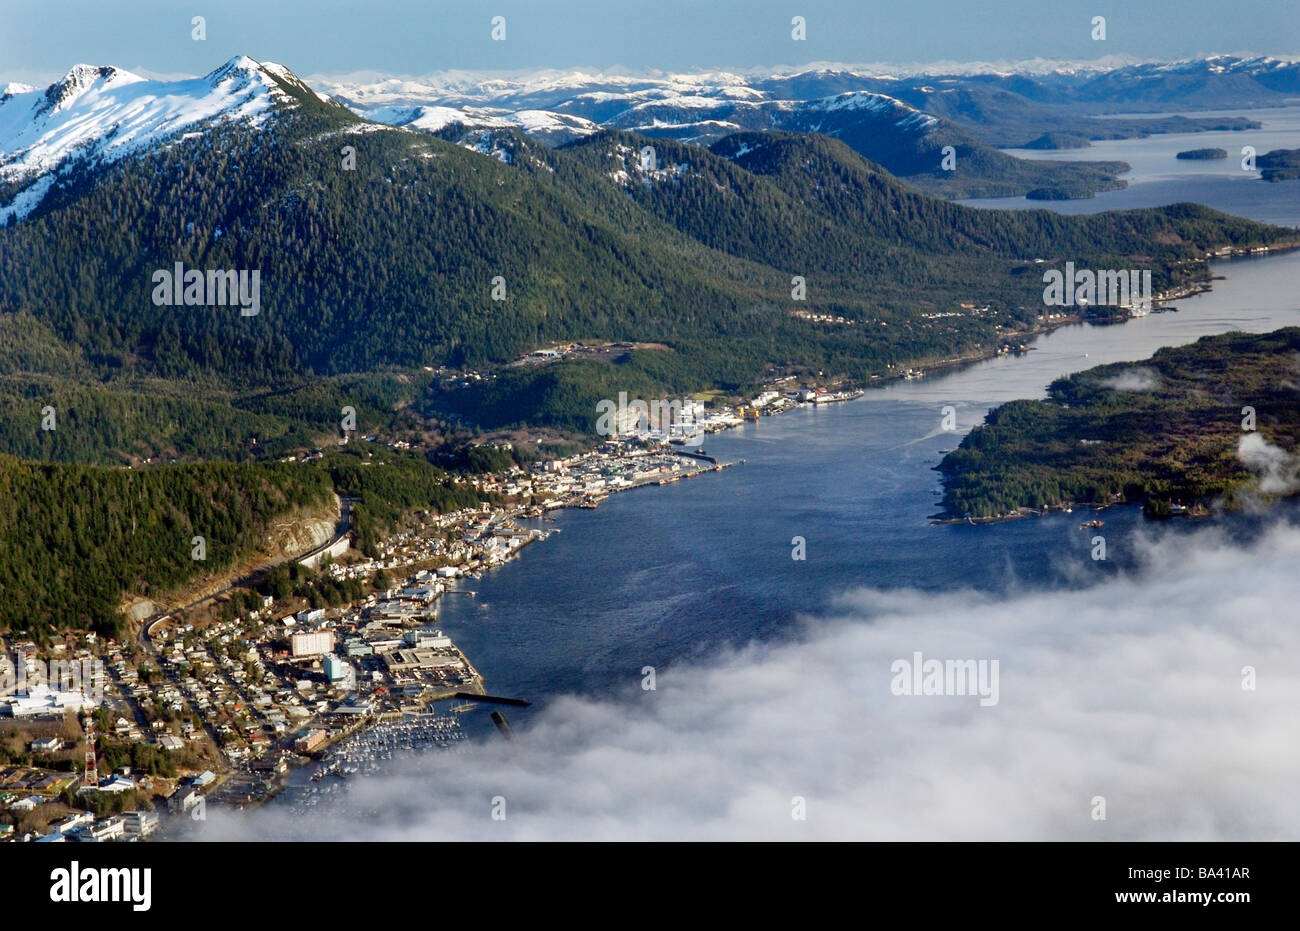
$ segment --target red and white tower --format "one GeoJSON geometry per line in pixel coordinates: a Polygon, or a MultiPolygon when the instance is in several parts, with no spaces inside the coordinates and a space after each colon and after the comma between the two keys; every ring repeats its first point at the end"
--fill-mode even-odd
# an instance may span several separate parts
{"type": "Polygon", "coordinates": [[[84,763],[85,771],[84,775],[83,790],[98,790],[98,776],[96,756],[95,752],[96,734],[93,716],[87,715],[85,720],[86,740],[86,749],[84,763]]]}

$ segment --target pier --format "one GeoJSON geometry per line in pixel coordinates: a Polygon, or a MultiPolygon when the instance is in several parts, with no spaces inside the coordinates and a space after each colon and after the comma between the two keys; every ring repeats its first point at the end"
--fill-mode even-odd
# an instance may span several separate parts
{"type": "Polygon", "coordinates": [[[514,731],[503,713],[499,711],[492,711],[491,718],[499,732],[508,740],[514,740],[514,731]]]}
{"type": "Polygon", "coordinates": [[[676,451],[676,455],[702,460],[714,465],[718,465],[718,459],[702,450],[696,451],[692,451],[684,449],[680,449],[676,451]]]}
{"type": "Polygon", "coordinates": [[[508,705],[519,707],[527,707],[531,705],[531,702],[523,699],[493,696],[468,692],[457,692],[450,697],[456,699],[460,699],[468,701],[485,702],[508,705]]]}

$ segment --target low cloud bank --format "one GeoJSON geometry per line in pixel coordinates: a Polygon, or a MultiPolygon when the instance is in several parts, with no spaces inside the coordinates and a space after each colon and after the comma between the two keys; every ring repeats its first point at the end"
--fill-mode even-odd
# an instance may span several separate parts
{"type": "Polygon", "coordinates": [[[1154,542],[1139,534],[1122,543],[1142,550],[1143,571],[1089,589],[994,596],[858,590],[841,597],[834,616],[805,620],[794,642],[755,645],[719,656],[709,665],[659,670],[655,689],[613,700],[561,699],[545,709],[514,743],[483,740],[461,755],[433,753],[382,776],[349,783],[345,805],[290,814],[277,804],[245,815],[211,806],[201,836],[210,839],[425,840],[527,839],[1218,840],[1300,838],[1300,746],[1295,739],[1296,708],[1300,706],[1300,614],[1294,592],[1300,528],[1280,524],[1247,548],[1233,546],[1211,528],[1154,542]],[[916,655],[943,660],[997,660],[1000,680],[996,704],[982,706],[978,695],[896,695],[890,665],[916,655]]]}
{"type": "Polygon", "coordinates": [[[1156,372],[1146,368],[1135,368],[1126,370],[1101,382],[1102,386],[1113,390],[1131,392],[1144,392],[1153,390],[1159,384],[1159,378],[1156,372]]]}

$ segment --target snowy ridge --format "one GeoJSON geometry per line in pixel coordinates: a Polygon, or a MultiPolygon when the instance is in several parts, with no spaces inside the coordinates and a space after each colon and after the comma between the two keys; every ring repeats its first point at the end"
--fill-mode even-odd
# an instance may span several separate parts
{"type": "Polygon", "coordinates": [[[491,128],[513,126],[549,145],[561,144],[603,128],[643,133],[706,146],[737,130],[819,132],[858,141],[878,139],[882,151],[891,145],[906,148],[961,121],[944,106],[931,115],[925,96],[973,87],[978,91],[1002,87],[1032,108],[1040,100],[1086,108],[1109,101],[1161,103],[1176,110],[1193,87],[1225,75],[1251,90],[1253,105],[1281,105],[1275,102],[1300,92],[1300,62],[1283,57],[1235,54],[1171,61],[1148,60],[1122,54],[1081,61],[1049,60],[860,65],[816,63],[805,66],[726,71],[625,73],[588,70],[521,72],[439,72],[417,77],[390,77],[370,73],[318,78],[336,100],[367,119],[432,130],[455,123],[491,128]]]}
{"type": "Polygon", "coordinates": [[[1137,77],[1187,73],[1265,75],[1296,67],[1297,59],[1243,53],[1173,61],[1145,59],[1121,54],[1076,61],[1039,58],[1015,61],[850,64],[816,63],[804,66],[687,73],[644,72],[639,73],[569,70],[478,72],[446,71],[415,77],[396,77],[367,73],[313,77],[313,82],[363,116],[372,117],[379,108],[397,106],[440,106],[461,109],[484,107],[514,112],[525,109],[579,115],[604,125],[639,105],[656,102],[680,108],[714,106],[726,102],[761,104],[787,99],[807,101],[810,96],[790,90],[838,80],[843,89],[886,89],[887,85],[928,77],[1029,76],[1065,85],[1077,85],[1106,74],[1137,77]]]}
{"type": "Polygon", "coordinates": [[[317,79],[318,84],[328,89],[333,98],[367,119],[432,131],[454,123],[487,127],[513,126],[547,144],[557,144],[597,132],[603,125],[629,129],[688,128],[698,121],[722,125],[731,106],[773,104],[773,96],[749,85],[742,75],[725,72],[641,76],[602,73],[546,71],[503,75],[450,72],[419,78],[383,78],[376,80],[374,75],[353,76],[361,80],[317,79]]]}
{"type": "MultiPolygon", "coordinates": [[[[0,223],[12,216],[22,220],[39,204],[59,176],[85,163],[106,164],[150,148],[217,118],[241,120],[260,127],[277,104],[291,106],[295,101],[276,84],[266,66],[240,55],[203,77],[179,81],[151,81],[113,66],[78,65],[44,91],[21,87],[0,97],[0,183],[18,185],[23,189],[6,204],[0,202],[0,223]]],[[[276,75],[297,81],[287,69],[273,65],[276,75]]]]}
{"type": "Polygon", "coordinates": [[[555,145],[598,132],[600,127],[592,121],[580,117],[543,110],[527,110],[511,111],[493,108],[424,105],[418,106],[390,106],[378,107],[365,113],[366,118],[382,123],[430,132],[435,132],[456,124],[477,128],[516,128],[547,144],[555,145]]]}
{"type": "Polygon", "coordinates": [[[336,100],[369,120],[434,132],[456,124],[479,128],[517,128],[545,144],[556,145],[609,128],[670,135],[683,141],[707,143],[727,133],[743,129],[804,129],[822,113],[839,113],[837,117],[892,124],[897,131],[910,136],[922,135],[939,125],[939,120],[893,97],[864,90],[813,99],[793,99],[747,84],[741,75],[720,72],[646,77],[549,72],[525,79],[489,78],[459,74],[452,79],[386,79],[357,85],[326,81],[336,100]]]}
{"type": "Polygon", "coordinates": [[[858,111],[892,118],[899,129],[922,134],[938,126],[940,121],[935,117],[895,98],[882,94],[860,91],[846,93],[812,102],[809,106],[813,109],[820,108],[829,113],[840,111],[858,111]]]}

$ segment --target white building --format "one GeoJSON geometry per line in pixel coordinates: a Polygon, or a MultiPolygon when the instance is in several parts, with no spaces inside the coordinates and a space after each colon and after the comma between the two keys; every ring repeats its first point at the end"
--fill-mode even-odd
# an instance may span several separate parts
{"type": "Polygon", "coordinates": [[[29,687],[27,694],[10,698],[7,705],[10,715],[16,718],[43,716],[61,717],[69,711],[80,713],[83,709],[96,707],[98,703],[81,691],[60,691],[52,689],[44,683],[29,687]]]}
{"type": "Polygon", "coordinates": [[[147,837],[159,827],[159,817],[157,813],[150,811],[131,811],[122,813],[125,835],[142,838],[147,837]]]}
{"type": "Polygon", "coordinates": [[[75,812],[55,823],[51,826],[51,830],[62,833],[69,832],[86,825],[92,824],[94,820],[94,813],[87,811],[75,812]]]}
{"type": "Polygon", "coordinates": [[[136,783],[128,777],[120,775],[115,775],[98,786],[98,791],[104,793],[116,793],[130,791],[137,788],[136,783]]]}
{"type": "Polygon", "coordinates": [[[423,649],[431,649],[448,648],[452,646],[451,638],[439,629],[427,626],[407,633],[407,641],[413,647],[423,649]]]}
{"type": "Polygon", "coordinates": [[[294,659],[319,656],[331,653],[334,648],[334,634],[331,630],[311,633],[295,633],[291,639],[292,655],[294,659]]]}
{"type": "Polygon", "coordinates": [[[195,787],[191,786],[179,788],[168,800],[168,806],[172,811],[185,813],[203,801],[202,793],[195,787]]]}
{"type": "Polygon", "coordinates": [[[77,833],[76,838],[79,842],[106,842],[122,839],[126,832],[124,817],[116,815],[96,822],[92,825],[84,827],[77,833]]]}

